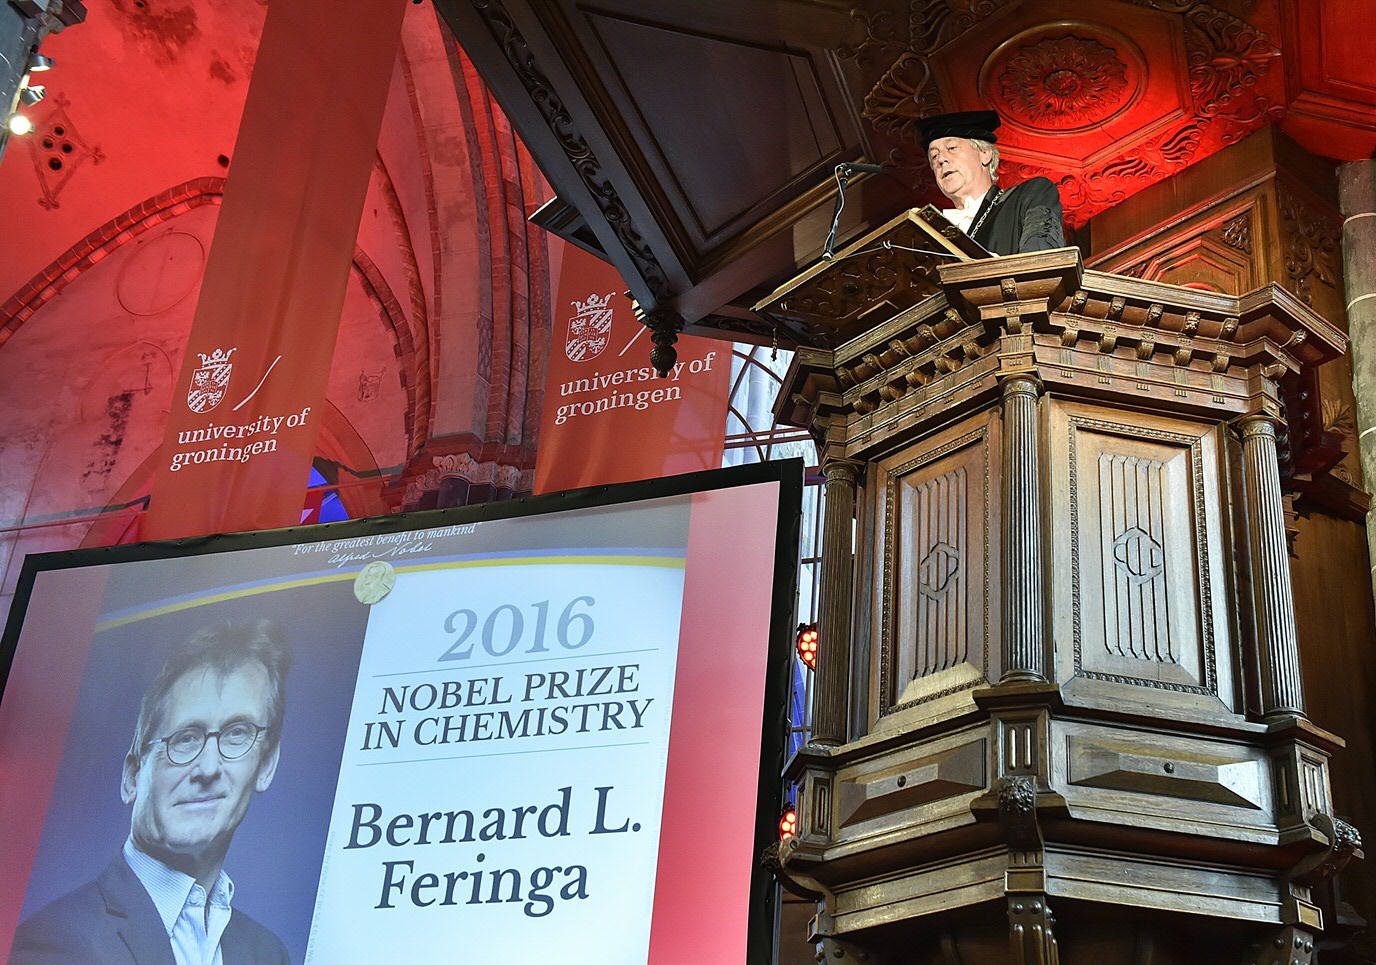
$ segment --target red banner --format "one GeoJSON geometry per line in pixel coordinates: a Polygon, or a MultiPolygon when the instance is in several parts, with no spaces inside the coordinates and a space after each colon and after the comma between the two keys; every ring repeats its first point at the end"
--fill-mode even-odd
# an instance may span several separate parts
{"type": "Polygon", "coordinates": [[[155,539],[295,525],[299,523],[355,243],[406,6],[401,0],[357,0],[342,14],[338,0],[273,0],[268,10],[226,188],[163,445],[143,535],[155,539]]]}
{"type": "Polygon", "coordinates": [[[666,377],[659,377],[649,362],[651,343],[648,330],[636,319],[616,269],[578,248],[567,244],[559,279],[534,485],[536,494],[717,468],[721,465],[731,364],[730,342],[682,336],[677,343],[678,361],[666,377]]]}

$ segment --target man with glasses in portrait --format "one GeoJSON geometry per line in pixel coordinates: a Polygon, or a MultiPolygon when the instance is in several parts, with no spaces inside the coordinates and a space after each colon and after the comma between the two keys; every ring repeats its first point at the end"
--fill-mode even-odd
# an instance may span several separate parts
{"type": "Polygon", "coordinates": [[[222,867],[233,836],[246,815],[252,794],[269,788],[278,764],[289,653],[279,628],[265,620],[242,626],[218,625],[201,630],[171,654],[143,699],[132,742],[122,768],[121,798],[131,809],[131,830],[122,850],[96,880],[51,903],[24,922],[17,931],[9,965],[290,965],[283,942],[231,904],[235,887],[222,867]]]}

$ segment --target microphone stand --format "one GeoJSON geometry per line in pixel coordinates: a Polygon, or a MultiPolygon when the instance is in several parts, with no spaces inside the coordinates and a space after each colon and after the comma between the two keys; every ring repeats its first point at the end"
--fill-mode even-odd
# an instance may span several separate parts
{"type": "Polygon", "coordinates": [[[840,218],[845,205],[845,192],[851,172],[849,165],[843,164],[836,167],[834,173],[837,184],[837,196],[833,216],[824,247],[823,259],[830,261],[833,257],[835,238],[839,225],[840,218]]]}
{"type": "Polygon", "coordinates": [[[835,166],[834,173],[837,184],[837,199],[833,217],[824,247],[823,260],[833,259],[835,237],[839,226],[839,220],[845,204],[845,190],[851,176],[858,172],[879,174],[885,171],[885,165],[860,162],[844,162],[835,166]]]}

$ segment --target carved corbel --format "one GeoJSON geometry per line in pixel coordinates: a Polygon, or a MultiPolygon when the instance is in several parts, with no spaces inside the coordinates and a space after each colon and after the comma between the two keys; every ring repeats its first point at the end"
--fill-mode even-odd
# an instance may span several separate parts
{"type": "Polygon", "coordinates": [[[1314,962],[1315,940],[1314,935],[1307,930],[1293,926],[1287,926],[1278,930],[1270,937],[1254,946],[1245,965],[1310,965],[1314,962]]]}
{"type": "Polygon", "coordinates": [[[999,817],[1009,849],[1009,866],[1005,876],[1012,955],[1010,961],[1018,965],[1059,965],[1058,949],[1054,933],[1055,920],[1046,899],[1043,860],[1044,840],[1037,817],[1037,791],[1034,779],[1026,776],[1011,776],[1000,779],[997,788],[999,817]]]}
{"type": "Polygon", "coordinates": [[[1312,886],[1339,874],[1353,858],[1364,858],[1360,833],[1352,824],[1322,812],[1315,812],[1307,822],[1327,838],[1328,846],[1324,851],[1306,856],[1287,873],[1286,880],[1312,886]]]}
{"type": "Polygon", "coordinates": [[[761,854],[761,865],[772,874],[787,891],[806,900],[821,901],[827,896],[821,884],[813,877],[788,868],[789,859],[798,851],[798,840],[792,836],[771,844],[761,854]]]}
{"type": "Polygon", "coordinates": [[[1192,358],[1193,350],[1192,340],[1187,338],[1182,340],[1182,344],[1177,349],[1174,354],[1174,362],[1176,366],[1188,366],[1192,358]]]}
{"type": "Polygon", "coordinates": [[[1039,852],[1043,846],[1043,840],[1036,814],[1036,786],[1033,778],[1025,776],[1008,776],[999,780],[997,788],[999,818],[1010,850],[1018,852],[1039,852]]]}

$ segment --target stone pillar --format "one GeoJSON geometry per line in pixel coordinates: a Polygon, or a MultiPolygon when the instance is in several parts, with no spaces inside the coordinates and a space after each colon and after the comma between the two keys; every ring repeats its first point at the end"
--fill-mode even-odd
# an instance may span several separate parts
{"type": "MultiPolygon", "coordinates": [[[[1344,281],[1352,363],[1360,462],[1367,490],[1376,484],[1376,161],[1366,160],[1342,164],[1339,169],[1340,206],[1344,217],[1342,244],[1344,281]]],[[[1366,518],[1370,560],[1376,564],[1376,506],[1366,518]]],[[[1376,567],[1371,575],[1376,582],[1376,567]]]]}
{"type": "Polygon", "coordinates": [[[1046,680],[1045,613],[1037,406],[1042,384],[1030,374],[1018,374],[1003,381],[1003,450],[1002,487],[1003,533],[1001,563],[1003,593],[1001,613],[1003,668],[1001,682],[1046,680]]]}
{"type": "Polygon", "coordinates": [[[1242,437],[1244,497],[1247,521],[1252,599],[1261,682],[1262,717],[1304,716],[1304,704],[1294,612],[1293,597],[1277,457],[1275,421],[1269,416],[1254,413],[1239,420],[1242,437]]]}
{"type": "Polygon", "coordinates": [[[845,743],[848,702],[852,605],[852,526],[860,464],[850,460],[830,459],[824,462],[825,491],[818,630],[819,634],[812,728],[812,740],[817,743],[835,745],[845,743]]]}

